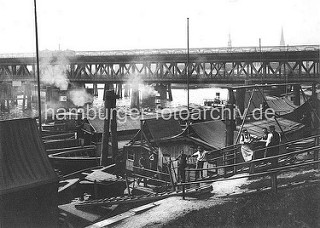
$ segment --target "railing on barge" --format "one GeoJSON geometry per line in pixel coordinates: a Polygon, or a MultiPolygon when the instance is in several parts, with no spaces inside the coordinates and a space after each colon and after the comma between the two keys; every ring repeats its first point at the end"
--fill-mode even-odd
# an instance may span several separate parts
{"type": "MultiPolygon", "coordinates": [[[[278,155],[264,158],[257,159],[247,162],[243,162],[237,163],[236,161],[237,155],[241,154],[240,149],[241,145],[233,145],[222,149],[220,152],[222,151],[223,165],[212,168],[196,169],[185,169],[185,172],[202,172],[205,170],[213,170],[217,173],[217,170],[224,170],[223,175],[217,175],[214,177],[178,183],[176,186],[182,186],[183,192],[184,194],[186,186],[195,185],[193,184],[199,185],[205,183],[211,183],[221,181],[225,181],[238,179],[252,177],[256,177],[271,176],[271,188],[275,193],[278,188],[277,175],[282,172],[287,172],[297,168],[313,166],[314,169],[318,169],[320,161],[319,158],[320,144],[319,146],[320,139],[320,135],[315,135],[309,137],[288,142],[279,145],[274,147],[279,147],[288,151],[287,153],[283,153],[278,155]],[[250,174],[237,177],[223,178],[226,176],[233,175],[240,173],[238,169],[239,165],[241,167],[247,166],[247,169],[260,163],[268,162],[272,159],[279,159],[281,158],[293,158],[289,164],[280,165],[275,168],[271,168],[265,171],[259,172],[250,173],[250,174]],[[313,154],[313,159],[308,158],[299,162],[295,159],[294,159],[296,155],[305,153],[313,154]],[[230,161],[235,163],[231,164],[230,165],[230,161]]],[[[262,151],[267,148],[262,148],[254,152],[262,151]]],[[[210,160],[211,161],[218,159],[221,159],[221,156],[210,160]]],[[[183,198],[185,197],[183,193],[183,198]]]]}

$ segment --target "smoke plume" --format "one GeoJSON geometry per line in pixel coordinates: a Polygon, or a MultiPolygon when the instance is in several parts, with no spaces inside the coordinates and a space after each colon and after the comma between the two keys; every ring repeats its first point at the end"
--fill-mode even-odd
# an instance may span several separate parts
{"type": "Polygon", "coordinates": [[[144,84],[143,80],[141,79],[140,75],[134,74],[136,75],[131,75],[129,80],[125,83],[130,85],[132,89],[138,89],[140,92],[141,98],[144,99],[145,99],[151,96],[155,96],[157,93],[157,92],[152,86],[144,84]]]}
{"type": "Polygon", "coordinates": [[[86,104],[87,103],[89,103],[93,102],[93,96],[87,92],[84,88],[79,88],[71,90],[69,94],[70,94],[70,98],[74,105],[78,106],[82,106],[86,104]]]}
{"type": "Polygon", "coordinates": [[[41,82],[45,85],[49,85],[54,86],[60,89],[61,90],[68,90],[69,80],[67,77],[66,72],[68,64],[68,60],[67,59],[64,55],[55,54],[51,54],[49,55],[41,56],[40,65],[40,73],[41,71],[40,78],[41,82]]]}

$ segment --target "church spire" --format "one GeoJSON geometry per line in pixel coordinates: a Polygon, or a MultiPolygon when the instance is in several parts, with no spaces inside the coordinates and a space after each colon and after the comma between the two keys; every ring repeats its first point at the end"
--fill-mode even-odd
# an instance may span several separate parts
{"type": "Polygon", "coordinates": [[[229,34],[228,37],[229,35],[228,44],[228,48],[232,48],[232,44],[230,32],[229,34]]]}
{"type": "Polygon", "coordinates": [[[284,36],[283,31],[283,26],[281,29],[281,35],[280,46],[285,46],[284,36]]]}

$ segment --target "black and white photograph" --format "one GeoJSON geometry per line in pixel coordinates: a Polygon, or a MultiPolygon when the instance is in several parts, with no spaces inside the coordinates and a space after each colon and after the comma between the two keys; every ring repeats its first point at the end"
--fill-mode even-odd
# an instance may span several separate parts
{"type": "Polygon", "coordinates": [[[195,227],[244,228],[309,228],[320,227],[320,0],[74,0],[0,0],[0,228],[191,228],[195,227]]]}

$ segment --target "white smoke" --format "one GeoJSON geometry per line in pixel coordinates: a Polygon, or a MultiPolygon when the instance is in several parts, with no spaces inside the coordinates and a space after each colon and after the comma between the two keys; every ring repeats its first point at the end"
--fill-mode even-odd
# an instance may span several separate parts
{"type": "Polygon", "coordinates": [[[90,103],[93,102],[93,96],[87,92],[84,88],[76,88],[78,89],[73,89],[69,92],[71,101],[77,106],[82,106],[86,104],[86,103],[90,103]]]}
{"type": "Polygon", "coordinates": [[[141,96],[142,99],[145,99],[151,96],[155,96],[159,93],[152,87],[154,86],[148,85],[140,85],[139,89],[141,96]]]}
{"type": "Polygon", "coordinates": [[[69,81],[66,74],[67,67],[69,62],[65,56],[56,54],[50,54],[52,55],[41,56],[40,65],[40,78],[41,82],[45,85],[49,85],[54,86],[60,89],[61,90],[66,90],[68,89],[69,81]]]}
{"type": "Polygon", "coordinates": [[[150,85],[148,85],[144,84],[143,80],[142,80],[140,75],[136,74],[134,75],[130,75],[130,77],[128,81],[125,83],[130,85],[132,89],[138,89],[140,92],[141,98],[144,99],[148,98],[148,97],[157,95],[158,92],[150,85]]]}

